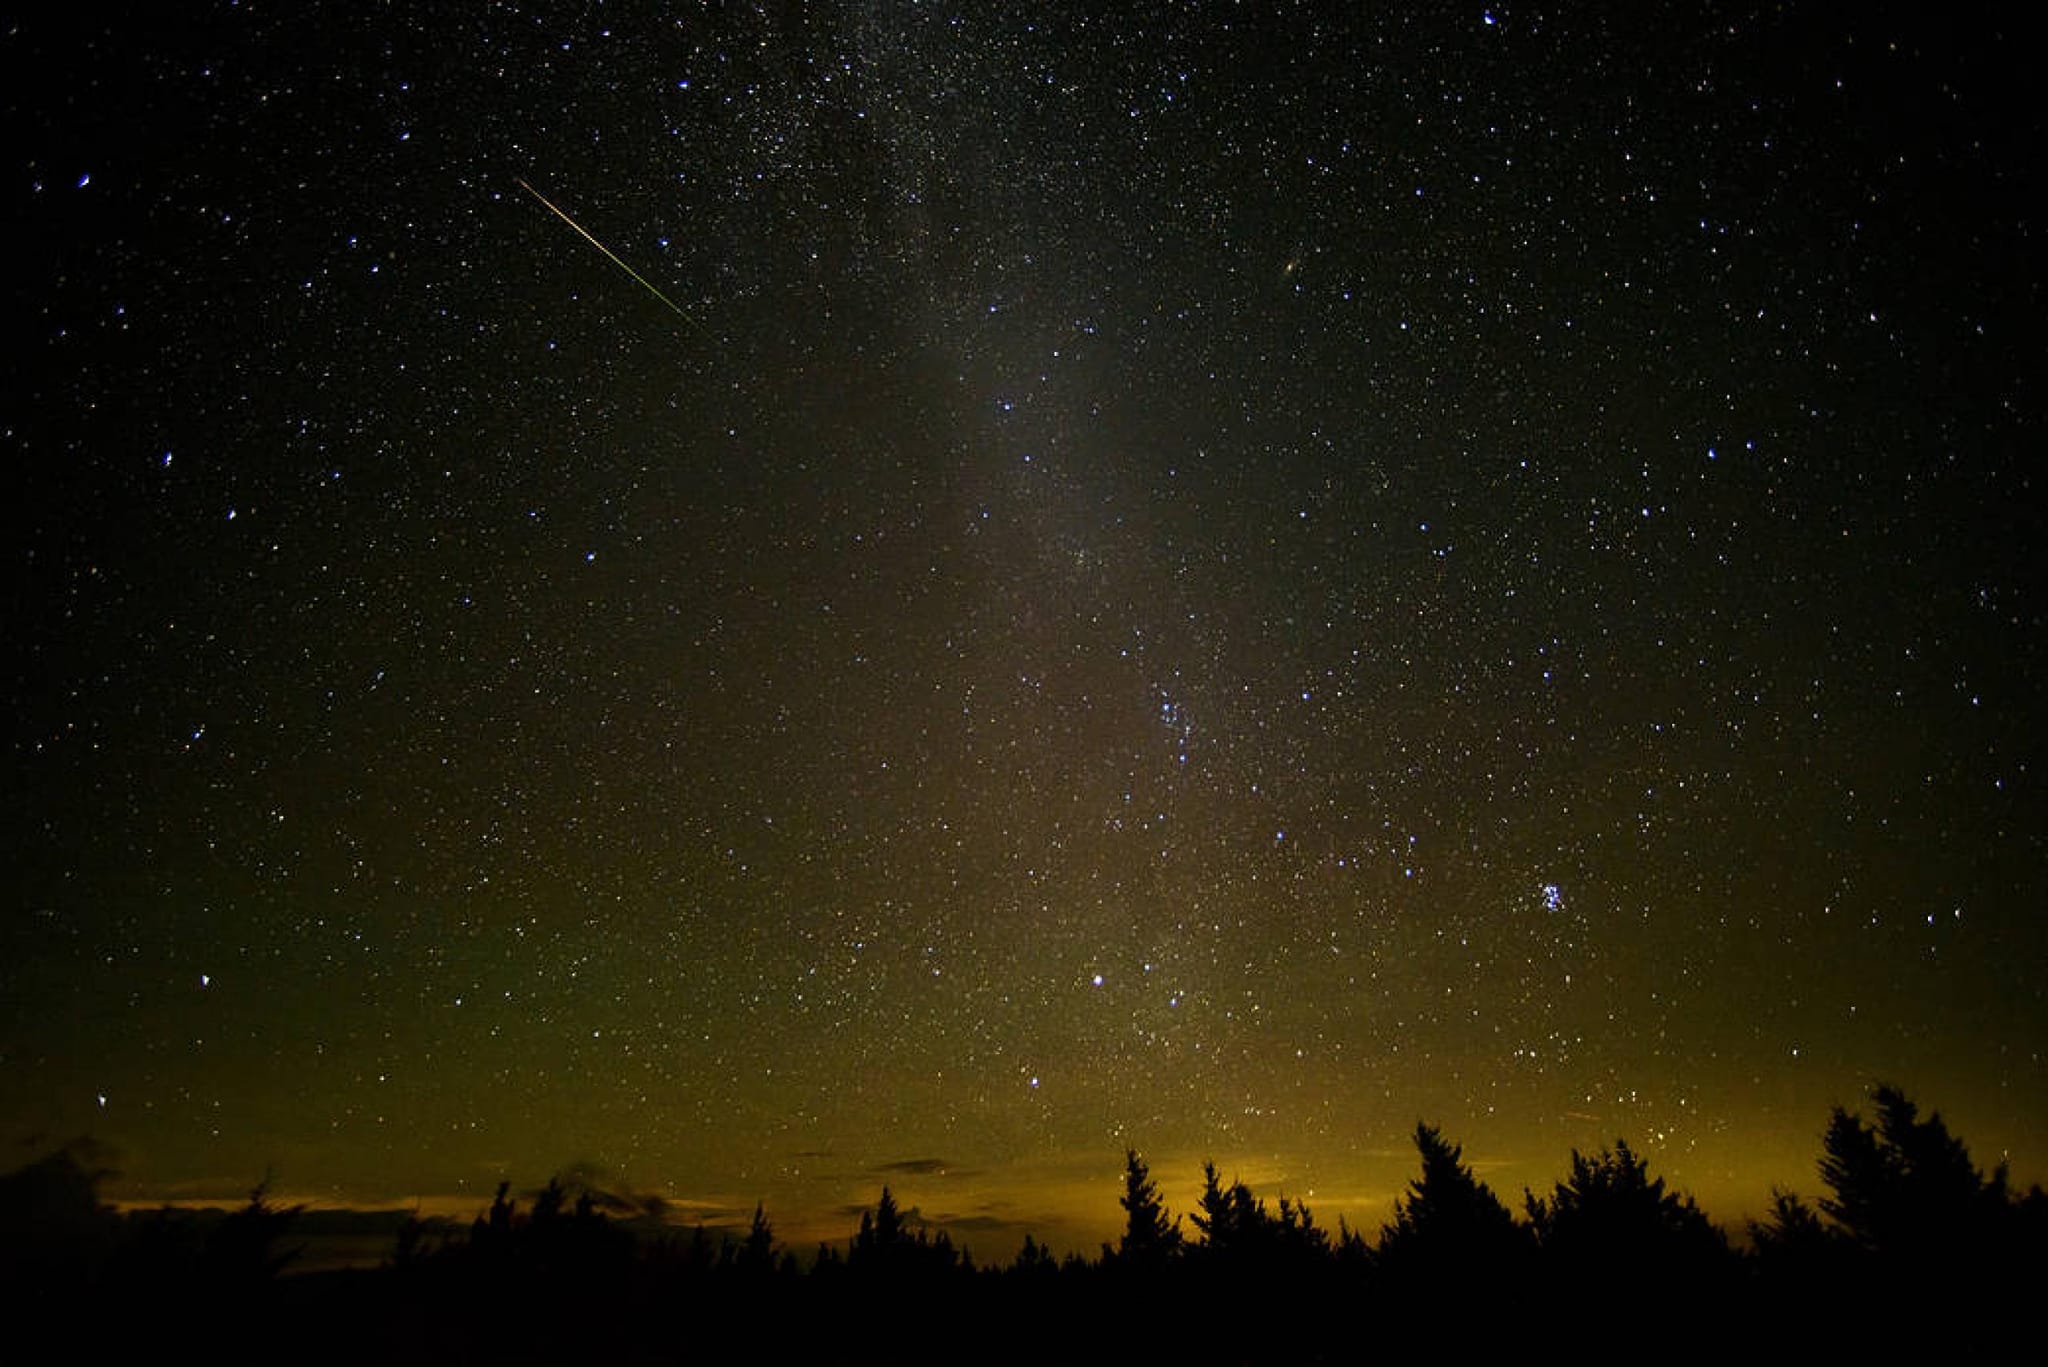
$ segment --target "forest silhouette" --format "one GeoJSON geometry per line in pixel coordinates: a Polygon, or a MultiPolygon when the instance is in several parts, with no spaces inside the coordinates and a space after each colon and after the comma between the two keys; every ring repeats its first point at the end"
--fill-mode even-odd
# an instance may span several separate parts
{"type": "Polygon", "coordinates": [[[1835,1107],[1823,1135],[1818,1199],[1774,1191],[1769,1214],[1732,1239],[1622,1141],[1594,1155],[1577,1152],[1549,1192],[1524,1192],[1519,1216],[1486,1185],[1440,1128],[1419,1123],[1413,1137],[1421,1167],[1374,1238],[1341,1222],[1331,1231],[1296,1199],[1268,1201],[1207,1163],[1194,1209],[1171,1212],[1140,1153],[1125,1153],[1122,1235],[1094,1257],[1056,1256],[1029,1234],[1009,1261],[987,1263],[906,1215],[886,1185],[849,1240],[800,1251],[778,1241],[769,1212],[757,1205],[745,1234],[670,1227],[650,1238],[615,1217],[602,1193],[554,1179],[522,1204],[506,1182],[469,1227],[409,1218],[379,1266],[294,1273],[296,1207],[276,1206],[260,1186],[239,1210],[209,1217],[174,1209],[122,1215],[100,1201],[103,1155],[82,1140],[0,1178],[0,1288],[51,1335],[109,1360],[198,1346],[211,1358],[351,1362],[683,1362],[740,1352],[770,1359],[1033,1361],[1355,1361],[1390,1347],[1517,1346],[1543,1334],[1651,1345],[1663,1356],[1893,1345],[1906,1333],[1964,1345],[2027,1305],[2048,1271],[2048,1195],[2012,1191],[2005,1167],[1980,1172],[1962,1141],[1893,1086],[1873,1091],[1874,1120],[1835,1107]]]}

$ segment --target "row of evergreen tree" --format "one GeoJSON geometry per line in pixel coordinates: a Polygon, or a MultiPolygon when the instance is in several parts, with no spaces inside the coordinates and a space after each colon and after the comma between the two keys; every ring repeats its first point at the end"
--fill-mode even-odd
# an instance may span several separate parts
{"type": "MultiPolygon", "coordinates": [[[[770,1315],[782,1306],[800,1312],[784,1332],[880,1304],[965,1332],[988,1315],[1023,1315],[1035,1328],[1012,1347],[1064,1333],[1105,1333],[1132,1348],[1129,1306],[1190,1327],[1235,1296],[1310,1312],[1363,1303],[1424,1317],[1443,1333],[1470,1325],[1457,1314],[1473,1303],[1538,1312],[1598,1289],[1609,1325],[1684,1304],[1728,1322],[1817,1302],[1854,1300],[1889,1312],[2028,1293],[2048,1271],[2048,1199],[2038,1186],[2015,1194],[2002,1165],[1985,1175],[1937,1114],[1924,1117],[1898,1088],[1877,1088],[1874,1123],[1836,1108],[1825,1132],[1817,1203],[1781,1191],[1739,1247],[1685,1195],[1668,1189],[1624,1140],[1596,1154],[1572,1153],[1569,1173],[1545,1195],[1525,1191],[1518,1219],[1438,1128],[1421,1123],[1413,1135],[1422,1166],[1374,1241],[1342,1222],[1326,1230],[1306,1205],[1283,1196],[1273,1206],[1208,1163],[1194,1209],[1172,1213],[1140,1154],[1126,1152],[1122,1234],[1095,1258],[1055,1255],[1031,1236],[1010,1262],[980,1267],[967,1249],[904,1214],[888,1187],[845,1244],[823,1244],[807,1262],[781,1243],[758,1205],[746,1234],[636,1236],[595,1193],[552,1181],[522,1211],[506,1184],[466,1233],[412,1220],[381,1269],[284,1279],[293,1210],[271,1206],[260,1189],[246,1206],[198,1235],[169,1215],[126,1222],[122,1236],[90,1195],[50,1181],[53,1161],[11,1176],[0,1285],[47,1294],[86,1295],[213,1319],[223,1311],[322,1317],[349,1327],[325,1342],[336,1358],[466,1360],[516,1347],[537,1360],[579,1357],[595,1341],[632,1357],[647,1345],[635,1318],[682,1304],[770,1315]],[[554,1321],[520,1319],[527,1306],[607,1307],[573,1332],[554,1321]]],[[[1226,1320],[1182,1333],[1180,1351],[1235,1360],[1342,1358],[1336,1327],[1318,1320],[1282,1352],[1226,1320]]]]}
{"type": "MultiPolygon", "coordinates": [[[[1333,1262],[1418,1286],[1449,1278],[1481,1281],[1532,1275],[1541,1268],[1635,1280],[1726,1277],[1740,1268],[1793,1277],[1902,1274],[1982,1277],[2048,1254],[2048,1198],[2039,1185],[2015,1194],[2005,1164],[1984,1175],[1937,1113],[1924,1117],[1900,1089],[1879,1086],[1874,1124],[1837,1107],[1825,1133],[1819,1173],[1827,1192],[1814,1207],[1792,1192],[1776,1191],[1767,1218],[1748,1222],[1746,1258],[1688,1195],[1669,1190],[1624,1140],[1594,1155],[1572,1151],[1569,1174],[1546,1196],[1524,1192],[1522,1220],[1465,1163],[1461,1148],[1429,1124],[1418,1124],[1413,1138],[1422,1164],[1374,1246],[1342,1221],[1334,1235],[1317,1226],[1308,1207],[1281,1196],[1274,1211],[1242,1183],[1223,1184],[1213,1163],[1204,1166],[1204,1187],[1189,1218],[1199,1238],[1191,1240],[1167,1208],[1141,1156],[1127,1152],[1122,1238],[1102,1248],[1101,1269],[1162,1272],[1173,1268],[1270,1269],[1293,1275],[1333,1262]]],[[[1027,1244],[1019,1266],[1043,1263],[1027,1244]]]]}

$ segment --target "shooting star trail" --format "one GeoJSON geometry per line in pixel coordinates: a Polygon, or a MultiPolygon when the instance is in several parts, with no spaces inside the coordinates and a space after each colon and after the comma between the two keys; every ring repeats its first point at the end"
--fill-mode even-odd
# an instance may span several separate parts
{"type": "Polygon", "coordinates": [[[554,204],[523,179],[517,179],[517,183],[529,194],[569,226],[605,256],[684,321],[702,330],[702,326],[656,287],[579,224],[563,210],[554,204]]]}

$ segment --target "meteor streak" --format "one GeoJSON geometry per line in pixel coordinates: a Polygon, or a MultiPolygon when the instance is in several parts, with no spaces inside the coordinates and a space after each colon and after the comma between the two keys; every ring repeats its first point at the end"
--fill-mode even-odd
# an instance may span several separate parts
{"type": "Polygon", "coordinates": [[[579,224],[563,210],[554,204],[523,179],[516,182],[529,194],[568,225],[618,267],[678,316],[694,326],[701,326],[663,293],[579,224]]]}

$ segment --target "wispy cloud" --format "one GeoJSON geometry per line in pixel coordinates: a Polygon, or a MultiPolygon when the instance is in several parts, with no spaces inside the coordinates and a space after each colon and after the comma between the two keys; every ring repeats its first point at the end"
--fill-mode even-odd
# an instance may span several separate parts
{"type": "Polygon", "coordinates": [[[902,1175],[956,1177],[978,1176],[978,1170],[961,1167],[940,1156],[899,1160],[880,1164],[869,1169],[871,1173],[879,1175],[902,1175]]]}

